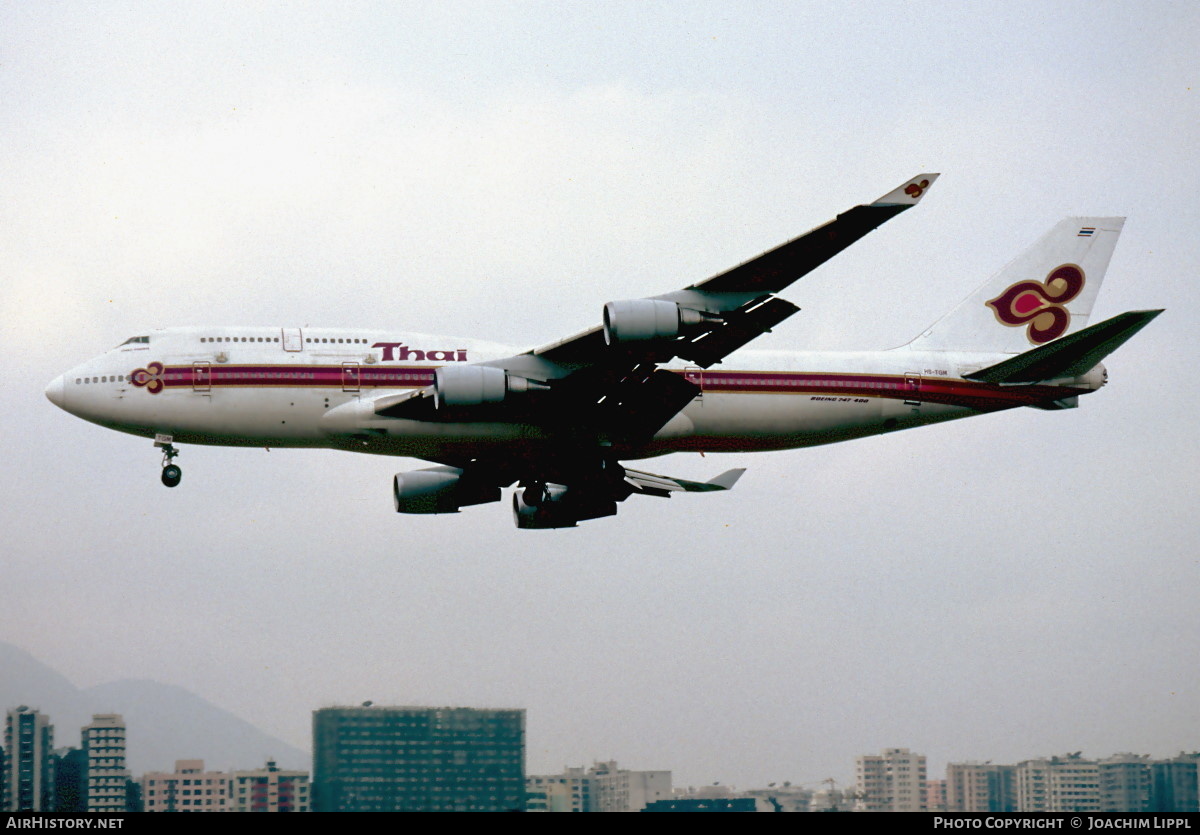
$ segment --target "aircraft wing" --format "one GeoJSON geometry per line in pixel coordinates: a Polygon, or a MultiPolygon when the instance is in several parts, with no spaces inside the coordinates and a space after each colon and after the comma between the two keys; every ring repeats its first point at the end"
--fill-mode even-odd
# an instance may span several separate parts
{"type": "MultiPolygon", "coordinates": [[[[913,178],[871,203],[855,206],[825,224],[737,266],[674,293],[653,298],[710,314],[712,327],[699,328],[674,345],[675,355],[707,368],[796,312],[795,305],[773,296],[895,216],[917,204],[939,175],[927,172],[913,178]]],[[[597,326],[562,340],[535,349],[529,353],[558,364],[576,367],[591,364],[606,355],[605,327],[597,326]]]]}

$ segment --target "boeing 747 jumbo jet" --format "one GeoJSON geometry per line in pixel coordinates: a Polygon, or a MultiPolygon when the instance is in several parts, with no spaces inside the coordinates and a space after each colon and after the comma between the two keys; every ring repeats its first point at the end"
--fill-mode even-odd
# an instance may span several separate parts
{"type": "Polygon", "coordinates": [[[1109,217],[1066,218],[977,291],[906,345],[887,351],[835,353],[736,352],[799,310],[775,294],[920,200],[939,175],[921,174],[872,203],[853,207],[825,225],[714,277],[664,295],[606,303],[600,326],[526,352],[468,339],[448,339],[404,332],[288,327],[200,327],[157,330],[138,336],[54,379],[45,392],[54,405],[101,426],[149,438],[163,451],[162,482],[174,488],[181,480],[175,443],[275,447],[320,447],[423,459],[438,465],[395,475],[394,506],[401,513],[447,513],[500,499],[502,488],[515,484],[513,511],[519,528],[560,528],[614,514],[628,496],[728,490],[744,471],[734,468],[703,484],[632,469],[621,462],[677,452],[751,452],[811,446],[1019,407],[1066,409],[1108,381],[1101,361],[1162,311],[1132,311],[1092,325],[1087,323],[1124,219],[1109,217]]]}

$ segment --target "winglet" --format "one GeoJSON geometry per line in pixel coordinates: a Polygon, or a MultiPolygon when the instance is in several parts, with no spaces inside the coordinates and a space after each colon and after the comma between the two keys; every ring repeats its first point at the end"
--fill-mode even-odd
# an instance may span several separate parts
{"type": "Polygon", "coordinates": [[[745,472],[745,468],[733,468],[715,477],[706,483],[718,489],[726,490],[731,489],[745,472]]]}
{"type": "Polygon", "coordinates": [[[901,205],[910,206],[916,204],[939,176],[939,173],[925,173],[918,175],[899,187],[880,198],[871,205],[875,206],[892,205],[901,205]]]}

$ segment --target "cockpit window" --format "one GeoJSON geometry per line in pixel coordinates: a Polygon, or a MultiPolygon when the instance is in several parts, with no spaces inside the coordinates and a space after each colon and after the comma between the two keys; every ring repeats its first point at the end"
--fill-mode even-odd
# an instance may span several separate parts
{"type": "Polygon", "coordinates": [[[135,344],[149,344],[149,336],[134,336],[136,337],[131,337],[123,342],[117,347],[122,347],[126,345],[135,344]]]}

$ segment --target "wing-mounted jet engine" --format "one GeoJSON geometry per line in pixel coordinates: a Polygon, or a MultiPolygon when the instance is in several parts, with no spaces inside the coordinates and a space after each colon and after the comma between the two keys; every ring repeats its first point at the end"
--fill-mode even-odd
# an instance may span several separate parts
{"type": "MultiPolygon", "coordinates": [[[[553,529],[574,527],[581,521],[615,515],[617,511],[617,500],[602,493],[555,483],[534,483],[517,490],[513,495],[513,506],[514,520],[518,529],[553,529]]],[[[628,490],[621,500],[629,495],[628,490]]]]}
{"type": "Polygon", "coordinates": [[[500,486],[476,475],[469,475],[460,468],[442,466],[395,474],[393,481],[393,492],[396,512],[412,514],[434,514],[458,512],[462,507],[498,501],[501,497],[500,486]]]}
{"type": "Polygon", "coordinates": [[[465,366],[443,366],[436,369],[433,387],[435,407],[440,410],[449,407],[467,407],[501,403],[511,394],[522,394],[532,391],[545,391],[550,388],[547,384],[509,373],[503,368],[484,365],[469,365],[465,366]]]}
{"type": "Polygon", "coordinates": [[[684,307],[675,302],[661,299],[645,298],[607,303],[603,310],[603,330],[606,345],[635,342],[672,340],[709,322],[720,324],[720,318],[702,311],[684,307]]]}

